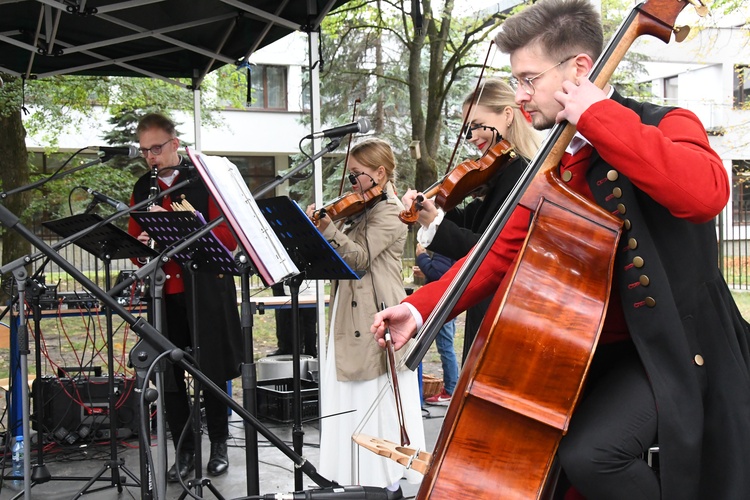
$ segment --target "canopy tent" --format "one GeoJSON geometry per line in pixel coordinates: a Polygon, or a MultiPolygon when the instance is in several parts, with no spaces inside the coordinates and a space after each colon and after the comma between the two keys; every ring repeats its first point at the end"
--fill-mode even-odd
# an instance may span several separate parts
{"type": "Polygon", "coordinates": [[[294,31],[315,31],[326,14],[349,0],[43,0],[0,0],[0,72],[31,78],[65,74],[127,76],[142,76],[165,79],[192,78],[194,86],[198,86],[207,73],[225,64],[242,64],[256,50],[294,31]]]}
{"type": "MultiPolygon", "coordinates": [[[[0,0],[0,72],[29,80],[60,75],[83,75],[145,77],[161,79],[192,90],[194,95],[195,145],[200,151],[200,85],[208,73],[226,64],[245,65],[254,51],[298,30],[308,33],[310,59],[318,55],[318,29],[323,19],[331,10],[344,4],[350,0],[0,0]],[[190,79],[189,85],[176,79],[190,79]]],[[[319,102],[317,65],[310,61],[311,103],[319,102]]],[[[315,197],[319,204],[322,197],[321,169],[315,169],[315,197]]],[[[319,321],[324,317],[323,287],[318,287],[319,321]]],[[[320,124],[318,107],[312,106],[312,131],[320,124]]]]}
{"type": "MultiPolygon", "coordinates": [[[[0,0],[0,72],[28,79],[67,74],[125,76],[158,78],[192,90],[194,95],[195,148],[200,151],[200,85],[207,74],[223,65],[247,63],[253,52],[299,29],[309,34],[311,103],[319,102],[318,75],[319,65],[313,63],[318,54],[318,29],[326,14],[350,0],[0,0]],[[191,78],[189,85],[175,79],[191,78]]],[[[322,203],[322,182],[320,169],[316,167],[314,179],[316,204],[322,203]]],[[[311,133],[320,126],[319,106],[312,105],[311,133]]],[[[324,304],[322,286],[318,294],[318,304],[324,304]]],[[[324,307],[319,307],[319,321],[324,320],[324,307]]]]}
{"type": "MultiPolygon", "coordinates": [[[[194,91],[195,147],[200,151],[201,137],[200,85],[208,73],[226,64],[245,65],[254,51],[277,40],[294,31],[301,30],[311,34],[310,54],[317,53],[317,30],[326,14],[349,0],[0,0],[0,72],[28,79],[67,74],[158,78],[194,91]],[[189,77],[189,84],[176,80],[189,77]]],[[[318,110],[313,106],[312,128],[319,125],[318,110]]],[[[310,64],[311,71],[317,71],[317,65],[310,64]]],[[[313,100],[317,95],[317,88],[313,88],[313,100]]],[[[315,76],[310,81],[318,82],[315,76]]]]}

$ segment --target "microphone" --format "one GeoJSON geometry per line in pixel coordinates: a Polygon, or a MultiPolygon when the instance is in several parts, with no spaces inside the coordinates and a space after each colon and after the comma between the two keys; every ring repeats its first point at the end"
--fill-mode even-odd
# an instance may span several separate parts
{"type": "Polygon", "coordinates": [[[81,187],[93,196],[94,200],[100,202],[105,203],[113,207],[118,211],[122,211],[130,208],[125,203],[109,197],[103,194],[92,189],[85,187],[81,187]]]}
{"type": "Polygon", "coordinates": [[[135,158],[139,156],[139,151],[137,147],[133,145],[128,146],[111,147],[105,146],[90,146],[85,149],[100,151],[110,156],[126,156],[129,158],[135,158]]]}
{"type": "Polygon", "coordinates": [[[362,117],[358,121],[307,135],[304,139],[310,139],[326,137],[327,138],[334,138],[341,137],[353,133],[367,133],[370,129],[370,121],[366,118],[362,117]]]}
{"type": "Polygon", "coordinates": [[[333,487],[308,490],[290,493],[283,493],[267,494],[263,496],[263,500],[387,500],[388,496],[386,490],[380,487],[364,486],[335,486],[333,487]]]}

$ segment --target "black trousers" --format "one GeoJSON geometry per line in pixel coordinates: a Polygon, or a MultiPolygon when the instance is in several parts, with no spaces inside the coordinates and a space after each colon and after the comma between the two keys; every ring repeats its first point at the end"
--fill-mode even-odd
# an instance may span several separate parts
{"type": "Polygon", "coordinates": [[[644,454],[655,443],[657,435],[657,411],[652,390],[635,348],[630,341],[615,344],[600,346],[594,358],[583,398],[571,419],[568,433],[561,441],[558,456],[564,472],[570,482],[587,500],[633,500],[640,499],[657,500],[661,497],[658,477],[643,458],[644,454]]]}
{"type": "MultiPolygon", "coordinates": [[[[175,447],[186,424],[191,418],[189,401],[184,370],[178,366],[170,364],[165,375],[164,405],[166,413],[166,417],[175,447]]],[[[165,296],[165,314],[164,318],[167,323],[166,329],[169,340],[178,347],[184,348],[192,346],[191,332],[188,317],[192,312],[187,305],[185,294],[171,294],[165,296]]],[[[225,404],[208,391],[203,391],[203,399],[209,438],[211,442],[225,442],[228,437],[228,409],[225,404]]],[[[194,451],[194,434],[191,426],[189,426],[183,439],[182,450],[187,451],[194,451]]],[[[225,381],[217,383],[221,388],[225,381]]]]}

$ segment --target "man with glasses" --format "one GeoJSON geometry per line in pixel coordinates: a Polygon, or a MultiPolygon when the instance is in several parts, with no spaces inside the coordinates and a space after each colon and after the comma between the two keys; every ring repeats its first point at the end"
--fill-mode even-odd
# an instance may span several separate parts
{"type": "MultiPolygon", "coordinates": [[[[192,349],[192,356],[196,357],[196,347],[201,371],[220,387],[225,387],[227,381],[239,376],[242,350],[242,342],[235,286],[232,276],[195,272],[197,302],[193,304],[192,278],[174,261],[170,260],[163,267],[166,277],[163,300],[161,332],[180,349],[192,349]],[[197,325],[193,325],[193,307],[197,308],[197,325]],[[197,346],[193,342],[193,331],[197,333],[197,346]]],[[[209,221],[219,217],[221,213],[186,156],[177,153],[180,145],[173,121],[160,114],[148,114],[141,119],[137,127],[140,151],[151,171],[140,177],[135,184],[131,199],[131,206],[192,177],[194,181],[158,200],[148,209],[152,211],[172,211],[172,202],[187,201],[209,221]]],[[[174,365],[172,370],[167,370],[163,397],[167,420],[175,447],[175,463],[168,472],[167,479],[171,482],[179,481],[178,476],[185,479],[194,468],[194,437],[184,370],[174,365]],[[185,435],[178,450],[177,444],[184,429],[185,435]]],[[[219,476],[228,470],[227,440],[228,436],[228,407],[208,391],[203,391],[203,398],[209,437],[211,444],[209,460],[206,466],[209,475],[219,476]]],[[[237,246],[227,225],[223,223],[213,229],[213,234],[231,251],[237,246]]],[[[145,244],[152,242],[149,236],[132,217],[129,221],[128,232],[145,244]]]]}
{"type": "MultiPolygon", "coordinates": [[[[559,177],[571,190],[591,200],[622,220],[623,230],[615,256],[614,273],[606,316],[583,394],[556,453],[568,481],[588,500],[750,498],[750,482],[745,458],[750,445],[750,328],[741,316],[718,267],[715,217],[723,211],[730,193],[726,167],[711,148],[703,125],[693,113],[682,109],[657,106],[625,98],[607,84],[602,91],[587,79],[604,46],[599,14],[587,0],[541,0],[507,20],[495,40],[500,50],[510,55],[512,73],[517,82],[516,100],[529,114],[536,129],[546,129],[565,120],[578,128],[559,167],[559,177]],[[651,469],[643,457],[657,441],[659,448],[659,471],[651,469]]],[[[497,289],[513,262],[528,232],[531,210],[519,205],[457,304],[453,316],[497,289]]],[[[461,260],[441,280],[422,287],[399,305],[377,314],[372,329],[381,344],[386,319],[396,348],[404,343],[432,311],[461,264],[461,260]]]]}

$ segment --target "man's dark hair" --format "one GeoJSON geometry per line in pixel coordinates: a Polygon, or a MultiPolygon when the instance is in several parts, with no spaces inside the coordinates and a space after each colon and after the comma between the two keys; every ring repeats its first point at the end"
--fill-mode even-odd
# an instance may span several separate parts
{"type": "Polygon", "coordinates": [[[503,53],[511,54],[521,48],[537,43],[552,60],[561,60],[579,53],[586,53],[595,61],[603,50],[603,35],[600,15],[588,0],[541,0],[509,18],[503,23],[500,33],[495,37],[495,42],[503,53]]]}
{"type": "Polygon", "coordinates": [[[153,128],[157,128],[163,130],[172,137],[176,137],[176,127],[173,121],[161,114],[157,113],[150,113],[141,118],[137,126],[136,133],[139,137],[142,132],[153,128]]]}

